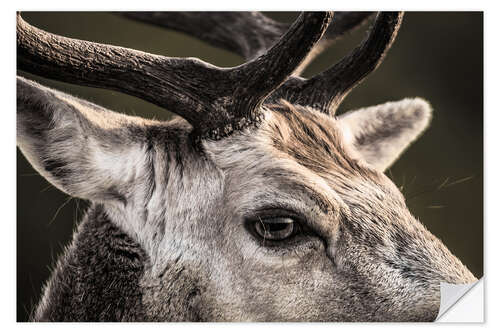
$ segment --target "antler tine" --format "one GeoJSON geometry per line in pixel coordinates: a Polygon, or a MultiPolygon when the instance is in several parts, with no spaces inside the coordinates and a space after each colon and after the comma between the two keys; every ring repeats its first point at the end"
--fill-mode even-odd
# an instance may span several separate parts
{"type": "MultiPolygon", "coordinates": [[[[127,12],[119,12],[118,14],[127,18],[166,28],[184,32],[217,47],[233,52],[241,56],[246,60],[250,60],[262,54],[279,40],[282,35],[288,30],[290,24],[278,22],[258,12],[127,12]]],[[[325,33],[320,44],[316,49],[323,49],[341,36],[361,25],[371,16],[374,12],[335,12],[335,24],[330,26],[325,33]]],[[[295,73],[299,72],[320,52],[311,52],[306,60],[295,73]]]]}
{"type": "Polygon", "coordinates": [[[293,103],[316,108],[327,114],[333,115],[341,102],[346,95],[370,73],[376,69],[382,61],[386,53],[390,48],[398,32],[403,16],[403,12],[380,12],[367,38],[356,48],[339,62],[327,70],[308,80],[297,77],[292,77],[269,97],[270,102],[283,98],[293,103]]]}
{"type": "Polygon", "coordinates": [[[200,136],[216,139],[228,135],[235,129],[244,127],[258,120],[258,107],[267,96],[282,84],[303,60],[325,32],[333,15],[330,11],[316,13],[302,13],[282,38],[265,54],[240,66],[232,68],[219,68],[193,58],[185,59],[164,57],[130,49],[57,36],[34,27],[25,22],[18,12],[17,19],[17,45],[19,69],[47,77],[72,83],[120,91],[138,97],[176,113],[190,122],[200,136]]]}

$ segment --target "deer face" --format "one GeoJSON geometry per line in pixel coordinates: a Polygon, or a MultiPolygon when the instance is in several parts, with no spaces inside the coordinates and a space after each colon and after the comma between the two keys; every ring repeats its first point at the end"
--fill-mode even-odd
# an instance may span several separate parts
{"type": "Polygon", "coordinates": [[[439,311],[439,282],[468,283],[475,280],[469,271],[431,234],[410,213],[399,190],[382,172],[379,164],[392,159],[426,127],[430,113],[428,105],[420,100],[406,100],[354,112],[336,120],[309,109],[286,104],[266,113],[265,121],[258,129],[233,136],[222,143],[209,141],[204,145],[215,163],[224,173],[223,207],[219,211],[219,234],[214,236],[219,248],[230,249],[216,256],[210,267],[224,267],[210,275],[213,285],[227,292],[217,296],[218,310],[228,316],[256,320],[334,320],[344,321],[401,320],[433,320],[439,311]],[[372,129],[361,133],[349,126],[349,116],[373,124],[372,129]],[[382,160],[368,163],[362,152],[377,150],[382,160]]]}
{"type": "MultiPolygon", "coordinates": [[[[310,80],[290,76],[326,30],[332,15],[328,13],[303,14],[277,43],[262,56],[234,68],[222,70],[195,60],[170,59],[118,48],[60,38],[35,29],[18,18],[18,52],[21,66],[26,70],[109,88],[123,87],[128,92],[165,106],[186,118],[165,123],[124,116],[18,77],[18,145],[35,168],[53,184],[70,195],[91,200],[99,217],[120,228],[141,248],[141,280],[134,286],[140,296],[140,311],[147,320],[290,320],[311,321],[434,320],[439,308],[439,282],[468,283],[475,278],[450,252],[411,215],[398,188],[382,173],[427,126],[431,108],[421,99],[405,99],[332,117],[338,104],[355,83],[376,67],[393,41],[403,15],[396,13],[380,13],[367,40],[337,65],[310,80]],[[58,70],[69,54],[72,66],[81,66],[85,73],[58,70]],[[146,85],[132,81],[150,76],[146,85]]],[[[36,315],[43,319],[52,301],[50,285],[36,315]]],[[[109,267],[86,268],[98,275],[109,267]]],[[[132,250],[120,248],[114,256],[132,250]]]]}
{"type": "MultiPolygon", "coordinates": [[[[168,182],[157,182],[148,199],[140,198],[130,202],[128,208],[106,206],[108,214],[129,228],[131,221],[126,217],[137,213],[138,227],[131,233],[139,235],[152,263],[141,282],[149,315],[156,320],[171,318],[186,319],[185,314],[190,313],[190,319],[217,320],[340,321],[433,321],[439,310],[439,282],[470,283],[476,278],[407,210],[402,194],[383,173],[383,169],[428,125],[430,110],[426,102],[416,99],[390,103],[352,112],[335,119],[310,109],[285,103],[266,108],[261,125],[219,141],[206,140],[202,143],[204,160],[191,167],[190,159],[200,161],[199,152],[182,149],[184,153],[178,162],[169,162],[168,182]],[[357,124],[370,121],[372,128],[351,126],[354,116],[357,124]],[[379,161],[366,152],[378,151],[379,161]],[[171,303],[179,307],[172,311],[171,303]],[[178,291],[179,280],[184,282],[178,291]]],[[[166,160],[173,160],[167,149],[155,145],[154,169],[156,174],[165,174],[166,160]]]]}

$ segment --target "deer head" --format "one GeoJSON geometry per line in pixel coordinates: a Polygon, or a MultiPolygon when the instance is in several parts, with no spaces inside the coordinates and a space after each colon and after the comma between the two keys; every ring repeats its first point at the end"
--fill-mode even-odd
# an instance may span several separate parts
{"type": "Polygon", "coordinates": [[[121,91],[159,105],[182,117],[166,123],[122,115],[18,76],[17,81],[17,120],[18,146],[38,172],[60,190],[93,203],[70,246],[59,262],[33,318],[37,320],[70,320],[345,321],[432,321],[439,311],[439,282],[460,284],[475,281],[473,274],[409,212],[400,191],[383,173],[427,126],[432,112],[427,101],[417,98],[388,103],[333,116],[340,103],[353,87],[377,67],[394,40],[402,20],[402,13],[379,12],[366,40],[337,64],[308,80],[298,75],[317,50],[366,20],[368,13],[304,13],[290,26],[278,23],[256,13],[130,13],[126,16],[182,30],[245,56],[248,62],[233,68],[219,68],[196,59],[171,58],[128,49],[62,37],[34,28],[17,15],[18,69],[66,82],[121,91]]]}

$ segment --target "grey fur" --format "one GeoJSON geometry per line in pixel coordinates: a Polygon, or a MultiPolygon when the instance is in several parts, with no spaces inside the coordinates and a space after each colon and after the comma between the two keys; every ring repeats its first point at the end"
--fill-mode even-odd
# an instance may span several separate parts
{"type": "MultiPolygon", "coordinates": [[[[410,214],[398,189],[381,171],[425,128],[429,114],[427,106],[415,113],[415,103],[404,101],[377,108],[376,115],[384,115],[385,127],[375,126],[362,136],[348,136],[346,122],[308,108],[286,103],[262,106],[262,122],[218,141],[204,140],[197,147],[191,139],[192,127],[183,120],[156,122],[121,115],[18,77],[18,146],[38,171],[58,188],[76,197],[85,198],[94,202],[50,279],[34,315],[33,320],[113,321],[431,321],[439,311],[439,282],[468,283],[476,279],[447,248],[410,214]],[[284,209],[301,215],[307,231],[278,246],[269,246],[257,240],[246,228],[245,219],[268,207],[284,209]],[[370,152],[378,150],[384,162],[379,165],[370,152]],[[417,125],[409,127],[409,119],[417,125]]],[[[358,113],[360,121],[374,114],[362,110],[358,113]]]]}

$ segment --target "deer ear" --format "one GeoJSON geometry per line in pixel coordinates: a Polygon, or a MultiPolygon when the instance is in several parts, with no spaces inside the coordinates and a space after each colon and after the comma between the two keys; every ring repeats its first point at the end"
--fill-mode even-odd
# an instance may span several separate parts
{"type": "Polygon", "coordinates": [[[130,185],[137,182],[137,178],[142,176],[138,170],[147,169],[139,166],[148,163],[146,151],[146,128],[138,119],[115,113],[93,104],[42,86],[32,81],[17,77],[17,144],[23,153],[37,171],[56,187],[72,196],[97,201],[116,200],[125,201],[131,190],[130,185]]]}
{"type": "Polygon", "coordinates": [[[387,103],[357,110],[342,114],[339,118],[343,131],[345,139],[354,146],[364,159],[367,162],[378,170],[383,171],[392,165],[406,148],[427,128],[431,118],[431,107],[427,102],[419,98],[405,99],[400,101],[387,103]]]}

